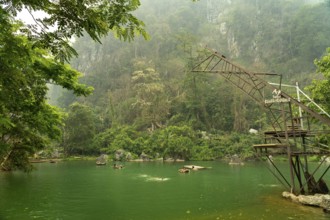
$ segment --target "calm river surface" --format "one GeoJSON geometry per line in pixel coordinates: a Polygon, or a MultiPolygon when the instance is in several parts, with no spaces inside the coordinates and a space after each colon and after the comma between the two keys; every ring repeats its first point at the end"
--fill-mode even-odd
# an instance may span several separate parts
{"type": "MultiPolygon", "coordinates": [[[[72,161],[66,162],[36,164],[36,170],[29,174],[19,172],[9,173],[0,173],[0,220],[8,219],[13,220],[36,219],[59,220],[63,219],[74,220],[93,219],[104,220],[108,219],[113,220],[155,220],[236,219],[262,219],[266,220],[291,219],[300,219],[317,220],[330,219],[330,214],[324,214],[320,208],[307,207],[295,204],[282,198],[281,193],[285,190],[265,167],[262,163],[248,163],[243,166],[233,166],[220,162],[200,162],[178,163],[148,162],[141,163],[137,162],[124,163],[125,168],[120,170],[113,169],[110,165],[96,167],[94,161],[72,161]],[[176,171],[185,164],[193,164],[212,168],[201,171],[195,171],[188,174],[182,174],[176,171]]],[[[325,179],[329,183],[328,173],[325,179]]]]}

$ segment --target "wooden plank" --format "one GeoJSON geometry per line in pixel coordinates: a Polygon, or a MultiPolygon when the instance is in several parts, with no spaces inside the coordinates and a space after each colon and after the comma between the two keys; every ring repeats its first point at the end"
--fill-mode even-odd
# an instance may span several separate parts
{"type": "MultiPolygon", "coordinates": [[[[289,137],[294,137],[292,136],[298,137],[302,137],[311,136],[307,130],[288,130],[287,133],[289,137]]],[[[286,135],[285,136],[285,131],[268,131],[264,132],[265,136],[281,137],[285,137],[286,135]]]]}
{"type": "Polygon", "coordinates": [[[285,148],[288,146],[284,144],[257,144],[252,146],[255,148],[285,148]]]}

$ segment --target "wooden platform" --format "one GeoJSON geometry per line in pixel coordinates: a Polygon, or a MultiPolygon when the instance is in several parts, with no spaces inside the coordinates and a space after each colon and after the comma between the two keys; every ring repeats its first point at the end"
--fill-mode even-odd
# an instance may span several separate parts
{"type": "Polygon", "coordinates": [[[252,146],[256,149],[258,149],[263,148],[261,149],[268,148],[286,148],[289,146],[285,144],[257,144],[252,146]]]}
{"type": "MultiPolygon", "coordinates": [[[[289,130],[287,131],[288,137],[299,137],[314,136],[309,131],[305,130],[289,130]]],[[[285,137],[286,136],[286,132],[284,131],[268,131],[264,132],[265,136],[281,137],[285,137]]]]}
{"type": "Polygon", "coordinates": [[[314,155],[321,156],[330,156],[330,152],[317,152],[313,151],[299,152],[293,151],[291,154],[291,155],[296,156],[316,156],[314,155]]]}
{"type": "MultiPolygon", "coordinates": [[[[287,149],[288,145],[284,144],[274,144],[270,143],[272,144],[259,144],[253,145],[254,149],[261,154],[267,155],[271,153],[273,155],[282,155],[287,153],[287,149]],[[273,150],[268,151],[268,149],[280,149],[280,151],[273,150]]],[[[311,156],[315,155],[322,156],[330,156],[330,151],[315,151],[311,150],[303,151],[299,151],[292,149],[291,150],[291,155],[294,156],[311,156]]]]}
{"type": "Polygon", "coordinates": [[[284,144],[279,144],[281,143],[276,144],[270,143],[268,144],[259,144],[253,145],[253,146],[255,150],[258,154],[266,154],[266,155],[270,154],[274,155],[279,154],[284,154],[288,151],[287,150],[288,145],[284,144]],[[271,150],[269,152],[269,149],[273,149],[271,150]],[[279,150],[274,150],[274,149],[278,149],[279,150]]]}

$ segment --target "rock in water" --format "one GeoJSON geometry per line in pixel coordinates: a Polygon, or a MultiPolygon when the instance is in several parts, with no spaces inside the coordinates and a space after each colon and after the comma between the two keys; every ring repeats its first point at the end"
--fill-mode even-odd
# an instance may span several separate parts
{"type": "Polygon", "coordinates": [[[99,165],[106,165],[108,161],[108,155],[104,154],[100,155],[96,160],[96,164],[99,165]]]}
{"type": "Polygon", "coordinates": [[[292,193],[287,192],[283,192],[282,195],[285,198],[291,199],[292,201],[297,202],[304,205],[315,206],[321,207],[326,212],[330,212],[330,195],[328,194],[323,194],[305,195],[297,195],[297,196],[292,193]]]}

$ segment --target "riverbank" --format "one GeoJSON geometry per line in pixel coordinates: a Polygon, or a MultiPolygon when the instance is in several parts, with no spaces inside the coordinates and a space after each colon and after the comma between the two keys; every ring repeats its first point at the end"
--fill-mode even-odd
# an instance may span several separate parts
{"type": "Polygon", "coordinates": [[[330,213],[330,195],[328,194],[324,194],[306,195],[295,195],[292,193],[287,192],[283,192],[282,195],[285,198],[289,199],[294,202],[304,205],[311,206],[319,207],[323,209],[324,212],[330,213]]]}
{"type": "Polygon", "coordinates": [[[50,158],[32,158],[28,161],[31,163],[40,163],[51,162],[68,161],[81,160],[85,160],[92,161],[97,159],[97,157],[95,156],[70,156],[72,157],[50,158]]]}
{"type": "MultiPolygon", "coordinates": [[[[54,158],[31,158],[29,161],[32,163],[41,163],[54,161],[58,162],[59,161],[69,161],[82,160],[93,161],[97,160],[98,157],[96,156],[70,156],[72,157],[54,158]]],[[[133,159],[125,161],[128,162],[153,162],[157,161],[168,162],[183,162],[186,160],[178,159],[174,159],[170,158],[166,159],[161,158],[149,159],[143,159],[137,158],[139,159],[133,159]]],[[[108,160],[111,162],[115,162],[115,160],[108,160]]]]}

